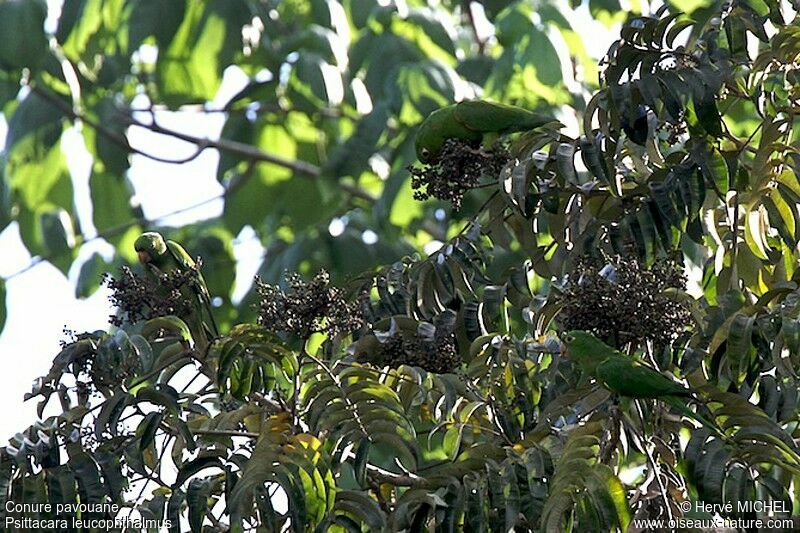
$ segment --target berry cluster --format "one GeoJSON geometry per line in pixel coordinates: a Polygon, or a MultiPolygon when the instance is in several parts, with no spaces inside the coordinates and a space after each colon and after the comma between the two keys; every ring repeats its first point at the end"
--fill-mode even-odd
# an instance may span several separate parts
{"type": "Polygon", "coordinates": [[[309,283],[304,282],[298,274],[289,274],[285,278],[288,287],[285,291],[278,287],[267,284],[257,277],[255,282],[257,291],[261,299],[258,309],[259,313],[258,323],[273,331],[289,333],[305,339],[318,332],[323,332],[333,336],[354,331],[362,326],[364,321],[358,304],[347,302],[340,288],[329,287],[329,274],[322,269],[309,283]]]}
{"type": "Polygon", "coordinates": [[[106,273],[104,277],[104,283],[113,291],[109,298],[112,304],[117,308],[118,312],[110,317],[110,323],[118,327],[126,322],[135,323],[141,320],[147,320],[155,317],[172,315],[185,316],[192,311],[192,302],[181,289],[194,280],[200,267],[198,262],[194,268],[181,272],[177,270],[161,275],[159,279],[138,275],[126,266],[122,266],[119,278],[115,278],[106,273]]]}
{"type": "Polygon", "coordinates": [[[430,163],[421,167],[410,166],[408,169],[412,176],[411,181],[415,199],[424,200],[433,197],[442,200],[451,201],[455,210],[459,210],[464,194],[469,190],[480,186],[480,178],[485,175],[496,178],[510,158],[510,154],[504,146],[497,144],[489,150],[483,148],[478,144],[472,144],[456,139],[448,139],[444,144],[440,153],[430,163]]]}
{"type": "Polygon", "coordinates": [[[636,259],[627,259],[619,256],[600,258],[585,258],[580,260],[559,298],[562,307],[557,319],[561,329],[566,331],[575,329],[589,331],[616,348],[621,348],[629,343],[639,347],[649,340],[660,346],[670,344],[688,325],[691,316],[685,305],[668,293],[666,289],[685,289],[686,282],[682,266],[678,261],[671,259],[661,259],[648,269],[636,259]]]}
{"type": "Polygon", "coordinates": [[[455,337],[451,332],[447,331],[440,332],[437,328],[437,334],[432,338],[424,338],[417,334],[397,332],[382,343],[379,356],[380,365],[387,365],[395,368],[401,365],[417,366],[434,373],[445,373],[454,371],[461,363],[461,358],[456,348],[455,337]]]}

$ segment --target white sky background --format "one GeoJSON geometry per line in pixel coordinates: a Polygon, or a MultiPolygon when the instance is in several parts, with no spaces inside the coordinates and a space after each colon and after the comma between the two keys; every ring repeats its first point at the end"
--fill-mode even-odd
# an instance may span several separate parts
{"type": "MultiPolygon", "coordinates": [[[[113,311],[108,301],[109,292],[103,287],[86,300],[74,298],[74,287],[81,265],[73,265],[68,279],[50,263],[44,262],[7,282],[8,320],[0,338],[0,404],[8,407],[0,418],[0,444],[35,421],[36,400],[22,402],[24,394],[30,391],[32,381],[49,370],[51,361],[60,349],[59,341],[65,338],[62,330],[66,326],[77,333],[108,328],[108,317],[113,311]]],[[[214,150],[207,150],[191,162],[180,165],[160,163],[138,155],[132,156],[129,176],[147,220],[159,220],[160,224],[178,226],[220,215],[223,207],[221,199],[163,219],[167,214],[219,196],[223,189],[215,178],[219,154],[214,150]]],[[[96,233],[92,224],[88,184],[90,160],[77,132],[70,132],[64,144],[72,174],[81,225],[90,237],[96,233]]],[[[159,123],[165,128],[217,139],[226,119],[222,113],[204,114],[186,110],[186,112],[158,112],[159,123]]],[[[260,263],[263,249],[248,227],[233,244],[237,260],[237,285],[233,299],[243,296],[260,263]]],[[[139,128],[132,128],[128,134],[131,145],[153,155],[177,159],[195,152],[191,145],[139,128]]],[[[32,259],[20,239],[17,224],[13,223],[0,234],[0,276],[7,277],[29,265],[32,259]]],[[[240,72],[229,70],[226,74],[225,83],[211,107],[223,104],[244,86],[246,79],[240,72]]],[[[79,258],[86,259],[96,250],[110,258],[112,247],[103,241],[95,241],[84,246],[79,258]]],[[[0,117],[0,147],[4,144],[7,127],[0,117]]]]}
{"type": "MultiPolygon", "coordinates": [[[[76,332],[106,329],[108,317],[112,310],[108,303],[108,293],[103,287],[86,300],[74,299],[74,286],[80,265],[73,266],[68,280],[54,267],[45,262],[8,281],[8,320],[0,338],[0,405],[6,407],[0,419],[0,445],[35,421],[36,400],[23,403],[23,394],[29,392],[33,379],[47,373],[53,358],[58,352],[64,326],[76,332]]],[[[223,191],[216,179],[218,153],[214,150],[208,150],[191,162],[181,165],[159,163],[137,155],[132,157],[129,176],[147,218],[152,220],[179,209],[191,206],[219,195],[223,191]]],[[[73,176],[78,212],[82,227],[91,237],[94,233],[91,217],[88,184],[88,171],[90,162],[76,131],[64,144],[73,176]]],[[[157,118],[164,127],[217,139],[226,118],[222,113],[207,114],[188,111],[158,113],[157,118]]],[[[234,252],[239,261],[234,299],[243,296],[259,265],[263,249],[248,227],[234,243],[234,252]]],[[[589,53],[596,57],[602,56],[618,34],[619,28],[608,29],[593,20],[584,4],[569,21],[584,35],[589,53]]],[[[194,153],[194,146],[140,129],[132,128],[128,134],[131,145],[153,154],[174,159],[194,153]]],[[[20,241],[17,225],[13,223],[0,234],[0,276],[5,278],[27,266],[32,259],[20,241]]],[[[160,221],[168,225],[181,225],[220,215],[223,201],[217,201],[160,221]]],[[[220,93],[210,107],[220,107],[247,82],[244,75],[235,69],[228,69],[220,93]]],[[[94,242],[85,246],[79,257],[86,260],[94,250],[109,255],[112,248],[105,242],[94,242]]],[[[6,125],[0,117],[0,147],[5,143],[6,125]]]]}

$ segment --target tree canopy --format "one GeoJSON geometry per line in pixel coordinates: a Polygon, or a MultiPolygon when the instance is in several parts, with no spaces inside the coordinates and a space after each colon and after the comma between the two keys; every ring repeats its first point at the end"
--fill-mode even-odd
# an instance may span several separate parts
{"type": "MultiPolygon", "coordinates": [[[[719,513],[729,519],[764,515],[737,502],[766,501],[797,515],[800,330],[797,271],[800,194],[797,118],[800,30],[793,9],[774,0],[678,3],[624,10],[617,1],[588,1],[591,17],[622,29],[599,65],[588,51],[593,39],[571,23],[574,6],[559,2],[436,2],[207,0],[203,2],[140,0],[65,0],[60,14],[48,13],[44,1],[0,0],[0,48],[0,103],[9,128],[1,162],[0,228],[15,221],[27,250],[67,273],[85,242],[105,238],[117,251],[111,264],[96,254],[82,264],[76,293],[87,296],[106,280],[118,309],[108,330],[73,334],[28,397],[44,409],[58,400],[61,413],[37,421],[0,450],[0,502],[113,503],[144,519],[169,520],[174,531],[279,530],[644,530],[641,519],[712,518],[687,502],[732,505],[719,513]],[[197,150],[176,165],[216,149],[223,214],[186,227],[164,227],[143,217],[126,174],[134,156],[154,158],[128,141],[133,127],[190,143],[197,150]],[[413,143],[418,125],[440,107],[471,98],[491,99],[553,116],[569,127],[536,127],[490,145],[451,140],[427,166],[418,162],[413,143]],[[615,349],[689,386],[691,417],[660,401],[616,395],[561,354],[559,333],[587,330],[615,349]],[[150,278],[136,263],[133,241],[145,230],[158,230],[199,258],[222,335],[205,347],[184,320],[182,285],[196,270],[150,278]],[[93,160],[89,180],[94,228],[80,228],[63,139],[66,130],[79,131],[93,160]],[[241,303],[231,300],[236,263],[230,242],[249,225],[267,249],[256,281],[241,303]],[[173,131],[158,120],[166,110],[222,114],[226,121],[219,139],[173,131]],[[219,109],[211,106],[229,68],[242,72],[250,82],[219,109]]],[[[114,518],[107,508],[81,516],[114,518]]],[[[28,516],[59,518],[45,510],[28,516]]]]}

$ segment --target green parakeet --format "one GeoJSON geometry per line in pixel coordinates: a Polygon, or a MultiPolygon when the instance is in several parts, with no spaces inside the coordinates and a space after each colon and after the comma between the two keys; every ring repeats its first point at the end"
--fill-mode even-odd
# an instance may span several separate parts
{"type": "Polygon", "coordinates": [[[175,271],[183,273],[193,269],[196,273],[193,280],[181,289],[182,296],[192,304],[192,311],[189,316],[180,316],[189,328],[195,344],[199,351],[203,351],[210,341],[219,336],[219,332],[212,314],[210,296],[203,276],[196,268],[196,263],[179,243],[169,240],[165,240],[161,234],[156,232],[145,232],[136,239],[134,246],[140,262],[146,267],[148,274],[160,280],[163,274],[167,274],[175,271]]]}
{"type": "Polygon", "coordinates": [[[632,398],[650,398],[659,399],[674,407],[683,414],[697,421],[717,433],[720,429],[686,407],[686,398],[696,399],[691,390],[676,382],[652,368],[627,356],[607,345],[587,331],[570,331],[562,336],[568,358],[572,361],[583,371],[596,379],[610,391],[632,398]]]}
{"type": "Polygon", "coordinates": [[[481,100],[470,100],[461,102],[438,109],[429,115],[418,128],[415,139],[415,147],[417,156],[421,162],[427,163],[439,154],[446,139],[458,139],[464,141],[483,141],[488,137],[531,130],[547,124],[556,122],[554,118],[514,106],[481,100]]]}

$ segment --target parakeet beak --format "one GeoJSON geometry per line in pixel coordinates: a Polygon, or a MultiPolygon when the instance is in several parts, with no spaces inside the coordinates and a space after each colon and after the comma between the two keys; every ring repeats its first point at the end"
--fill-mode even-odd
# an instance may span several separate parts
{"type": "Polygon", "coordinates": [[[138,251],[137,254],[140,263],[145,264],[149,263],[152,259],[149,253],[145,251],[138,251]]]}

